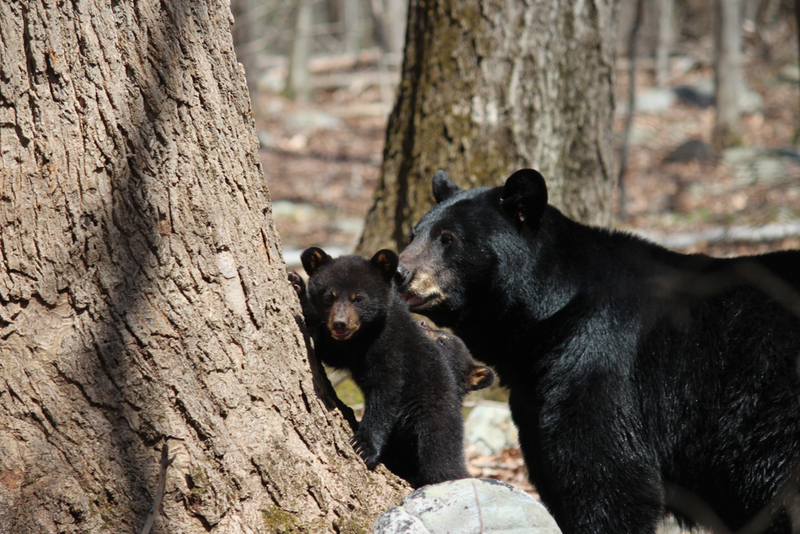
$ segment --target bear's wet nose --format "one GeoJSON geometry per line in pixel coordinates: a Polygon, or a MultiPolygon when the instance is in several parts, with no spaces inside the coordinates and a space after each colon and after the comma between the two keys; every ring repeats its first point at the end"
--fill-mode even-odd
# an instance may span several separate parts
{"type": "Polygon", "coordinates": [[[398,264],[397,270],[394,279],[397,286],[402,286],[410,281],[411,272],[402,264],[398,264]]]}

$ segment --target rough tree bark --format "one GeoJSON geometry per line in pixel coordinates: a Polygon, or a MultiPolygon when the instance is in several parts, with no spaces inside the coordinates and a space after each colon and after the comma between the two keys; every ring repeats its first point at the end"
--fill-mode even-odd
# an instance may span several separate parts
{"type": "Polygon", "coordinates": [[[614,2],[610,0],[531,1],[497,0],[411,0],[402,78],[388,128],[381,176],[359,249],[366,254],[385,246],[403,248],[411,226],[431,205],[430,180],[436,170],[443,167],[461,186],[496,185],[519,167],[535,167],[547,177],[553,203],[580,221],[608,225],[611,217],[611,201],[615,179],[612,143],[614,2]]]}
{"type": "Polygon", "coordinates": [[[279,240],[272,223],[270,198],[260,167],[244,74],[233,53],[229,2],[222,0],[148,0],[130,1],[0,2],[0,532],[140,532],[156,494],[159,452],[165,442],[176,459],[167,471],[166,492],[154,532],[313,532],[366,530],[377,515],[406,489],[393,477],[367,471],[347,442],[351,431],[334,402],[329,384],[309,357],[298,325],[299,304],[288,283],[279,240]]]}

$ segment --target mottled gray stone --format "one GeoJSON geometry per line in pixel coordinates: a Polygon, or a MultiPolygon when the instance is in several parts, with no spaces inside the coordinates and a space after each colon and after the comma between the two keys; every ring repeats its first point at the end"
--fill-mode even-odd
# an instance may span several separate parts
{"type": "Polygon", "coordinates": [[[302,110],[291,114],[284,118],[283,122],[285,128],[291,131],[322,130],[327,130],[342,129],[345,125],[343,120],[328,113],[312,110],[302,110]]]}
{"type": "MultiPolygon", "coordinates": [[[[755,113],[763,108],[763,99],[759,93],[749,88],[742,82],[738,95],[738,103],[739,111],[743,113],[755,113]]],[[[709,78],[699,81],[691,86],[698,94],[707,99],[712,103],[715,101],[715,82],[713,78],[709,78]]]]}
{"type": "Polygon", "coordinates": [[[652,114],[662,113],[670,109],[676,103],[677,99],[673,91],[667,88],[651,88],[642,91],[635,96],[635,109],[637,113],[652,114]]]}
{"type": "MultiPolygon", "coordinates": [[[[677,98],[671,89],[665,88],[648,88],[638,91],[635,97],[634,109],[636,113],[651,114],[656,114],[666,112],[677,102],[677,98]]],[[[619,115],[625,115],[629,113],[629,107],[626,100],[618,102],[615,112],[619,115]]]]}
{"type": "Polygon", "coordinates": [[[722,160],[732,167],[733,173],[739,183],[746,185],[784,181],[790,173],[796,170],[800,156],[794,151],[790,149],[782,149],[778,150],[755,147],[729,147],[722,152],[722,160]]]}
{"type": "Polygon", "coordinates": [[[561,534],[558,526],[543,506],[529,495],[503,482],[485,479],[465,479],[422,487],[403,499],[401,505],[389,510],[379,517],[374,526],[374,534],[444,534],[448,533],[471,534],[561,534]]]}
{"type": "Polygon", "coordinates": [[[782,67],[780,75],[780,79],[791,82],[800,83],[800,66],[793,64],[787,64],[782,67]]]}
{"type": "Polygon", "coordinates": [[[465,421],[465,446],[468,452],[484,455],[494,455],[509,447],[519,447],[517,430],[512,421],[510,410],[507,405],[493,404],[480,404],[471,411],[465,421]]]}

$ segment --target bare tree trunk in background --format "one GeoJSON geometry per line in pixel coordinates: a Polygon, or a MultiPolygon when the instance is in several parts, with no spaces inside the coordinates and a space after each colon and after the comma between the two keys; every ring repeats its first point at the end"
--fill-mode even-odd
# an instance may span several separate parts
{"type": "Polygon", "coordinates": [[[312,6],[313,0],[297,0],[297,14],[295,26],[295,34],[292,46],[286,92],[289,97],[302,101],[308,101],[311,93],[309,70],[309,59],[311,44],[312,6]]]}
{"type": "Polygon", "coordinates": [[[408,0],[371,0],[371,5],[374,17],[376,22],[379,39],[385,52],[393,54],[402,54],[405,40],[408,0]]]}
{"type": "Polygon", "coordinates": [[[645,0],[635,0],[633,21],[628,37],[628,57],[629,61],[628,78],[629,82],[628,93],[628,107],[620,153],[617,184],[619,194],[618,209],[618,216],[620,220],[626,220],[628,215],[627,210],[627,195],[626,180],[627,164],[632,126],[635,111],[638,49],[638,34],[644,20],[645,0]]]}
{"type": "Polygon", "coordinates": [[[237,56],[238,61],[243,65],[247,79],[247,84],[250,95],[256,95],[258,73],[256,70],[256,63],[257,55],[247,46],[258,38],[257,31],[257,27],[252,17],[252,15],[257,4],[256,0],[231,0],[231,9],[234,19],[234,24],[232,28],[233,41],[237,56]]]}
{"type": "Polygon", "coordinates": [[[656,49],[656,68],[655,79],[657,87],[665,87],[669,79],[669,56],[673,41],[673,34],[674,0],[657,0],[658,32],[658,37],[656,49]]]}
{"type": "Polygon", "coordinates": [[[548,180],[552,202],[577,220],[604,225],[610,223],[612,194],[615,180],[612,144],[614,2],[601,0],[556,2],[539,0],[523,3],[512,0],[411,0],[402,77],[394,110],[390,116],[381,175],[359,250],[366,254],[385,246],[402,249],[412,224],[431,206],[430,180],[437,169],[443,168],[464,187],[500,184],[511,172],[522,167],[538,168],[548,180]]]}
{"type": "Polygon", "coordinates": [[[741,87],[741,8],[739,0],[716,0],[717,10],[717,53],[715,69],[716,81],[716,117],[714,131],[714,143],[718,150],[741,143],[741,130],[738,100],[741,87]]]}
{"type": "MultiPolygon", "coordinates": [[[[798,38],[798,52],[800,52],[800,0],[795,0],[794,5],[794,11],[795,15],[796,27],[798,38]]],[[[796,145],[800,146],[800,121],[798,121],[798,126],[795,134],[794,139],[796,145]]],[[[797,110],[800,111],[800,105],[797,110]]],[[[798,57],[800,58],[800,54],[798,57]]]]}
{"type": "Polygon", "coordinates": [[[344,20],[345,31],[343,37],[345,44],[345,52],[354,54],[358,52],[362,36],[361,23],[361,8],[359,0],[341,0],[342,19],[344,20]]]}
{"type": "Polygon", "coordinates": [[[397,479],[368,471],[347,442],[351,433],[316,362],[310,362],[296,321],[301,309],[289,285],[271,215],[271,202],[260,167],[244,74],[233,52],[228,1],[172,0],[43,2],[0,2],[0,386],[0,532],[140,533],[156,496],[160,450],[167,442],[176,461],[167,469],[165,496],[155,526],[157,532],[215,533],[367,530],[376,516],[399,497],[397,479]]]}

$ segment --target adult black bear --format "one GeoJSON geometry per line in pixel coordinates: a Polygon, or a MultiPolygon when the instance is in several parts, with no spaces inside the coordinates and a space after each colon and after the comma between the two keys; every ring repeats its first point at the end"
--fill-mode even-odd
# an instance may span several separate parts
{"type": "Polygon", "coordinates": [[[459,335],[475,357],[494,367],[501,381],[510,388],[510,405],[532,481],[564,533],[652,533],[665,510],[672,510],[684,518],[739,529],[758,516],[767,533],[789,533],[791,524],[783,503],[797,498],[800,457],[800,297],[800,251],[783,251],[760,256],[723,259],[675,253],[636,237],[577,224],[548,204],[544,178],[534,170],[514,172],[502,187],[461,190],[440,170],[433,178],[435,205],[414,227],[410,244],[400,256],[399,283],[410,308],[459,335]]]}
{"type": "Polygon", "coordinates": [[[317,247],[304,250],[300,258],[309,277],[307,293],[298,276],[290,277],[303,302],[304,314],[315,343],[316,354],[324,362],[335,367],[348,369],[365,397],[364,415],[351,443],[371,470],[381,461],[392,471],[415,487],[469,476],[466,470],[463,451],[462,376],[453,370],[448,357],[414,320],[392,283],[398,264],[397,254],[388,250],[378,251],[370,261],[357,256],[346,256],[334,259],[317,247]]]}

